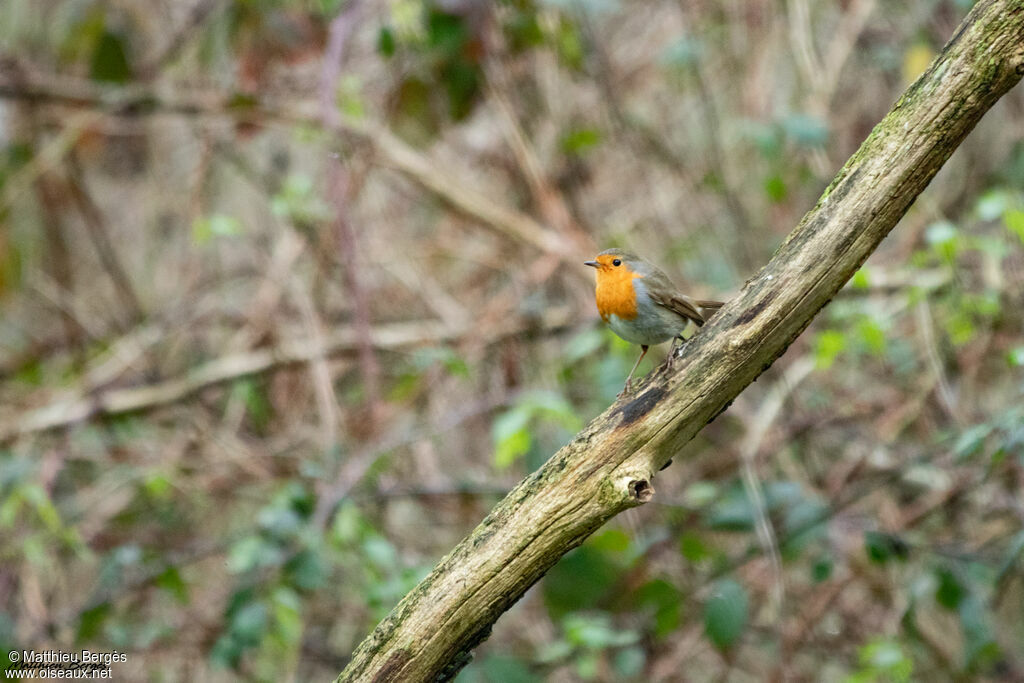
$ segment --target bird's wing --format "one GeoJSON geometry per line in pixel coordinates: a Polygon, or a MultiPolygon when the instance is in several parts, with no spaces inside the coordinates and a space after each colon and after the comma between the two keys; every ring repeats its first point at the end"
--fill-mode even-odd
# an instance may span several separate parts
{"type": "Polygon", "coordinates": [[[649,292],[649,295],[654,303],[670,310],[685,318],[692,320],[698,325],[703,325],[705,318],[700,312],[694,301],[685,295],[674,293],[666,295],[662,293],[649,292]]]}
{"type": "Polygon", "coordinates": [[[692,320],[699,326],[703,325],[713,312],[722,307],[724,302],[709,300],[695,300],[678,292],[671,280],[664,272],[649,262],[645,262],[648,272],[645,279],[649,296],[656,304],[668,309],[685,318],[692,320]],[[701,309],[707,309],[710,313],[705,316],[701,309]]]}
{"type": "Polygon", "coordinates": [[[648,294],[654,303],[668,309],[685,318],[692,320],[700,326],[706,321],[699,309],[697,302],[678,292],[669,278],[664,272],[650,264],[647,264],[649,271],[644,279],[648,294]]]}

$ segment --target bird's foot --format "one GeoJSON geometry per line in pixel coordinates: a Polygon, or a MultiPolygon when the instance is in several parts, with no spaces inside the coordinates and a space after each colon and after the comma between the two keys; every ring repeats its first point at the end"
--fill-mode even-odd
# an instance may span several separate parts
{"type": "Polygon", "coordinates": [[[665,364],[670,371],[674,369],[675,361],[681,357],[682,351],[686,343],[686,340],[680,337],[676,337],[673,341],[672,346],[666,359],[665,364]]]}
{"type": "Polygon", "coordinates": [[[628,378],[625,383],[624,388],[617,394],[617,399],[621,399],[627,395],[632,392],[632,380],[628,378]]]}

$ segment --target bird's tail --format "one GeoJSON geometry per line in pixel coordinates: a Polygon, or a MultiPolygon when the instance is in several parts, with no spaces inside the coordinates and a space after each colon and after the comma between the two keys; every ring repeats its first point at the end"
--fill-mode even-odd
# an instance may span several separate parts
{"type": "Polygon", "coordinates": [[[716,311],[724,305],[724,302],[708,300],[696,300],[694,303],[698,306],[702,313],[703,320],[698,323],[698,325],[702,326],[704,322],[711,318],[716,311]]]}

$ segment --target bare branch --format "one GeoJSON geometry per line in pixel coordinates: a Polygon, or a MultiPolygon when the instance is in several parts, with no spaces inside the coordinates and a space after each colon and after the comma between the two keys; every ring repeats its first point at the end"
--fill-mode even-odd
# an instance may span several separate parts
{"type": "MultiPolygon", "coordinates": [[[[109,389],[91,395],[74,395],[40,408],[0,419],[0,443],[31,433],[69,426],[93,417],[110,416],[154,408],[173,403],[211,386],[288,365],[313,362],[322,356],[335,355],[358,348],[360,331],[345,327],[328,335],[323,345],[304,339],[285,342],[277,346],[222,357],[196,367],[185,376],[141,387],[109,389]]],[[[377,349],[394,349],[426,343],[451,342],[461,338],[468,330],[454,328],[435,321],[420,321],[383,326],[371,329],[370,340],[377,349]]],[[[488,339],[492,342],[536,328],[552,331],[566,326],[572,321],[566,311],[552,311],[542,320],[509,320],[491,329],[488,339]]]]}
{"type": "MultiPolygon", "coordinates": [[[[160,86],[101,86],[89,81],[50,74],[45,77],[18,75],[0,65],[0,98],[105,110],[114,115],[132,117],[166,113],[187,116],[229,117],[237,121],[264,124],[271,122],[322,128],[322,117],[308,105],[284,104],[221,92],[187,92],[160,86]]],[[[381,127],[365,122],[343,121],[335,131],[342,136],[371,144],[381,165],[396,170],[462,213],[503,235],[573,263],[578,260],[576,250],[570,243],[526,214],[496,203],[484,193],[468,188],[464,182],[381,127]]],[[[86,126],[94,120],[98,113],[90,111],[85,116],[86,126]]],[[[3,197],[12,196],[9,182],[3,197]]],[[[71,143],[78,137],[75,130],[71,143]]]]}

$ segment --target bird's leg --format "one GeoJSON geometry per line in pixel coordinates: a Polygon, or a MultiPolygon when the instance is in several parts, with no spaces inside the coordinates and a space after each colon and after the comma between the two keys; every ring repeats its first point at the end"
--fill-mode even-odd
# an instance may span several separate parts
{"type": "Polygon", "coordinates": [[[649,348],[649,345],[641,345],[642,352],[627,377],[623,391],[619,393],[618,398],[620,398],[631,390],[631,379],[635,371],[646,354],[649,348]]]}
{"type": "Polygon", "coordinates": [[[671,347],[665,363],[671,371],[674,365],[674,361],[678,358],[681,350],[687,341],[682,335],[678,335],[673,339],[671,347]]]}

